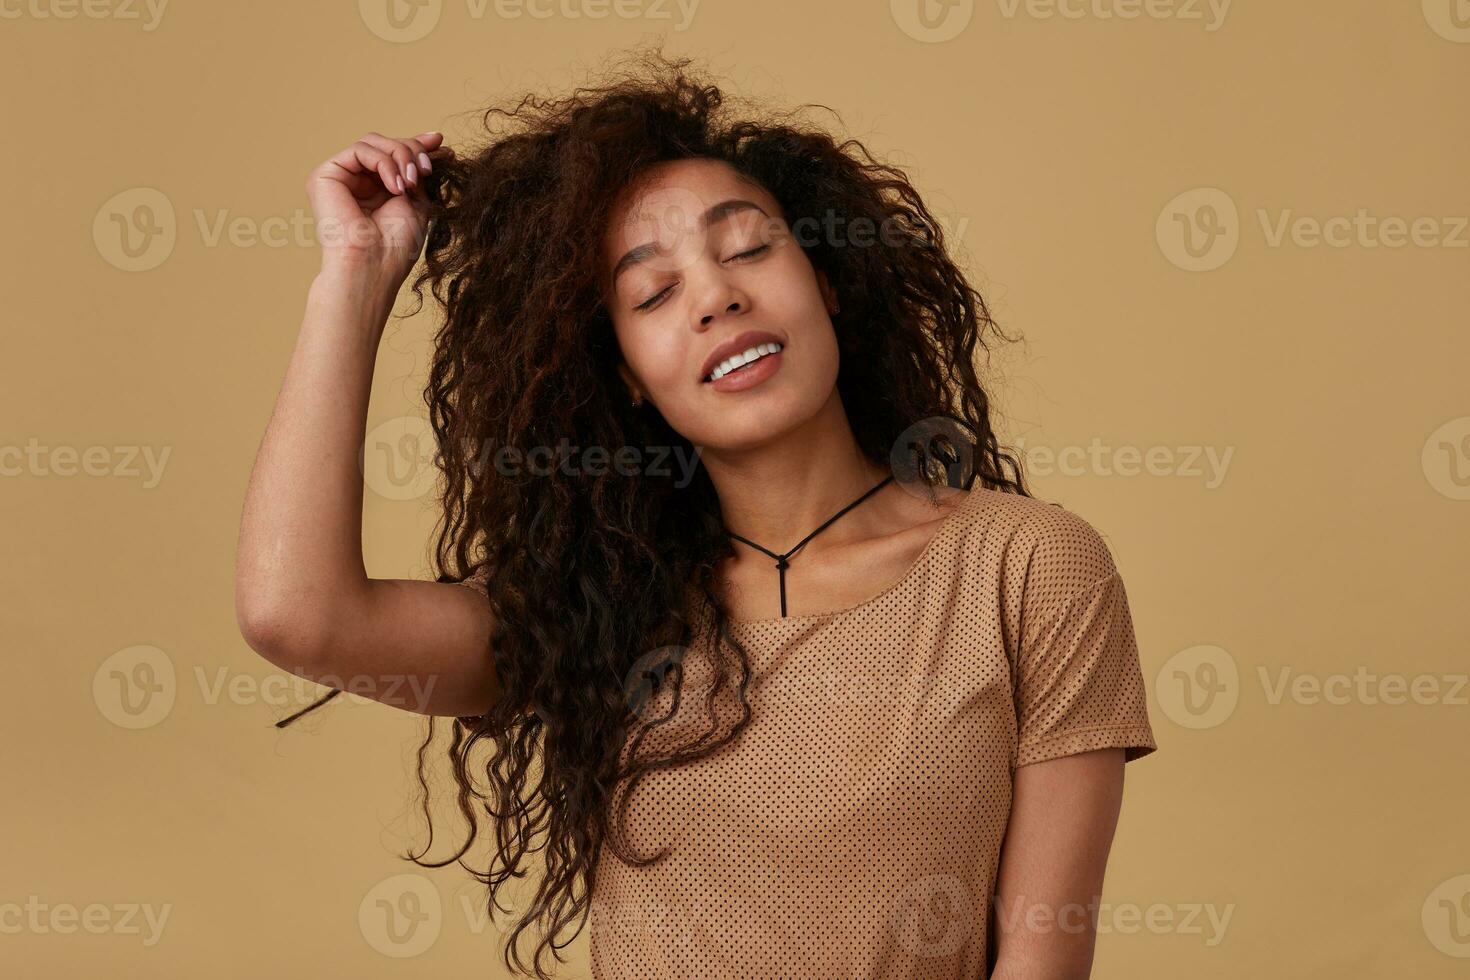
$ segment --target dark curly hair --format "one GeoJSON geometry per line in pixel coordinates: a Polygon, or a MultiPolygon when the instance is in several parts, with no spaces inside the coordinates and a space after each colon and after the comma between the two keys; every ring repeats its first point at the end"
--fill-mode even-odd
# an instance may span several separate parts
{"type": "Polygon", "coordinates": [[[973,361],[991,333],[1008,340],[949,255],[941,228],[901,170],[881,164],[856,140],[841,141],[789,114],[748,106],[737,116],[727,95],[684,60],[654,52],[633,52],[630,64],[561,98],[526,97],[484,110],[487,140],[473,151],[436,165],[424,267],[411,286],[420,303],[425,282],[445,311],[425,394],[444,478],[436,558],[440,582],[483,581],[494,624],[489,650],[503,694],[484,716],[454,718],[447,748],[468,833],[454,855],[437,862],[422,861],[434,838],[424,766],[436,738],[433,717],[417,758],[430,840],[412,861],[432,868],[458,861],[487,887],[492,915],[503,884],[524,875],[527,852],[544,850],[544,875],[503,951],[510,970],[529,976],[516,944],[530,924],[545,920],[532,968],[543,979],[542,957],[575,939],[589,911],[597,861],[604,842],[630,864],[654,861],[629,855],[613,831],[634,786],[649,771],[707,756],[734,738],[749,719],[747,651],[730,636],[715,577],[716,562],[733,554],[712,484],[701,467],[685,487],[650,473],[502,473],[486,463],[502,447],[550,447],[563,438],[580,446],[694,448],[649,405],[631,406],[615,369],[619,352],[601,286],[602,238],[617,193],[651,164],[689,158],[719,159],[770,191],[790,225],[834,217],[889,230],[868,248],[821,240],[800,243],[842,300],[834,322],[840,357],[839,395],[860,448],[874,463],[889,466],[891,449],[921,420],[952,419],[967,443],[920,460],[914,471],[926,484],[972,485],[1026,495],[1019,458],[1000,448],[973,361]],[[677,655],[650,663],[650,651],[687,649],[698,633],[714,662],[715,689],[735,695],[740,716],[727,732],[712,726],[689,744],[644,758],[637,752],[645,736],[670,716],[646,717],[638,701],[649,689],[678,693],[684,672],[677,655]],[[496,858],[483,874],[463,861],[478,835],[482,814],[495,830],[496,858]],[[487,742],[489,759],[472,768],[470,751],[487,742]],[[963,455],[968,475],[955,481],[953,466],[963,455]]]}

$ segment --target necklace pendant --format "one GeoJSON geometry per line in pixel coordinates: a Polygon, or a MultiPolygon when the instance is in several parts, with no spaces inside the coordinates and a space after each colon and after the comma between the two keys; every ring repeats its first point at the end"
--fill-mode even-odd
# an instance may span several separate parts
{"type": "Polygon", "coordinates": [[[810,539],[837,519],[877,491],[883,486],[895,478],[890,474],[859,497],[840,510],[808,535],[785,555],[779,555],[752,541],[726,529],[725,533],[736,540],[740,541],[771,557],[776,559],[775,566],[779,574],[778,579],[780,592],[781,614],[783,618],[787,616],[787,608],[784,572],[789,566],[789,557],[804,546],[810,539]]]}

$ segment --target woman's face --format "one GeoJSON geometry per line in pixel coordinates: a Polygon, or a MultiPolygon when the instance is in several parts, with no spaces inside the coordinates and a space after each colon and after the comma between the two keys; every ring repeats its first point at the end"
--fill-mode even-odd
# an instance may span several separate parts
{"type": "Polygon", "coordinates": [[[604,293],[623,358],[618,370],[630,390],[653,404],[674,429],[701,449],[742,450],[772,439],[814,416],[834,392],[838,368],[838,349],[830,317],[836,298],[790,233],[776,199],[719,160],[693,159],[661,163],[649,169],[616,202],[604,243],[604,293]],[[764,342],[780,344],[780,353],[764,356],[712,382],[707,367],[712,358],[723,363],[732,340],[740,354],[764,342]],[[740,340],[749,331],[757,338],[740,340]]]}

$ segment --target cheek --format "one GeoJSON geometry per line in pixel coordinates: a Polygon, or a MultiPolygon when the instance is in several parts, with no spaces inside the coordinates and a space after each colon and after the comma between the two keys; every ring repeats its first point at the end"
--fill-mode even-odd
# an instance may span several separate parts
{"type": "Polygon", "coordinates": [[[617,330],[618,341],[625,361],[641,381],[654,394],[667,390],[681,378],[687,355],[687,336],[676,330],[657,327],[657,317],[644,317],[638,323],[620,326],[617,330]]]}
{"type": "Polygon", "coordinates": [[[813,267],[795,245],[790,245],[784,252],[764,284],[763,303],[773,311],[779,310],[780,315],[795,328],[806,329],[819,326],[825,329],[826,307],[813,267]]]}

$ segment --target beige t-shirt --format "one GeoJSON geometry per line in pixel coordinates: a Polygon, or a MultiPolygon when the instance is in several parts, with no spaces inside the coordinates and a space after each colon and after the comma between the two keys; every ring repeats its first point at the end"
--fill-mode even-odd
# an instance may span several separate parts
{"type": "MultiPolygon", "coordinates": [[[[750,722],[734,739],[705,759],[647,773],[632,794],[623,830],[638,857],[669,847],[663,859],[642,869],[625,863],[605,844],[596,870],[589,934],[593,980],[733,978],[972,980],[986,976],[988,922],[1016,766],[1106,747],[1123,747],[1127,762],[1156,751],[1125,589],[1100,534],[1075,514],[1040,500],[984,489],[977,483],[946,518],[902,579],[869,600],[840,611],[731,623],[751,659],[750,722]]],[[[732,727],[738,704],[728,686],[707,709],[710,667],[699,645],[683,654],[683,693],[676,711],[668,685],[641,708],[647,718],[673,716],[646,738],[638,753],[685,744],[715,723],[717,737],[732,727]]]]}

